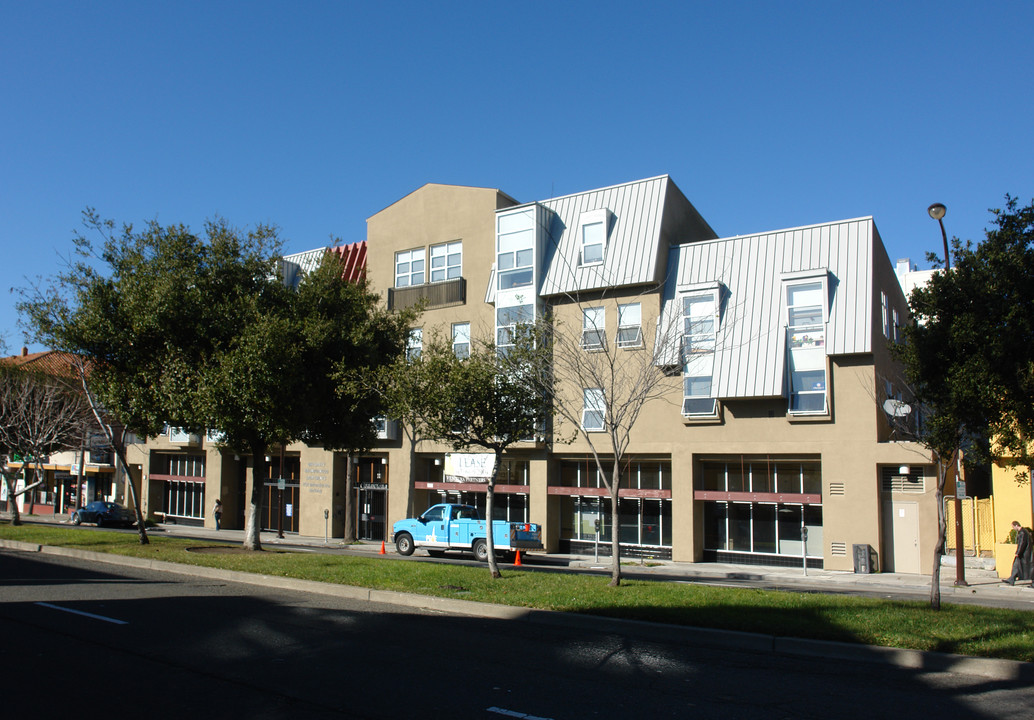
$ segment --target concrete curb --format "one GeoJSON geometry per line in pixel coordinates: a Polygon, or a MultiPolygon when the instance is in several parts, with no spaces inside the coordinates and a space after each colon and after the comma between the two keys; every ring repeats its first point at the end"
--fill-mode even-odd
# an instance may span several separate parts
{"type": "Polygon", "coordinates": [[[676,641],[694,646],[801,657],[848,660],[883,664],[926,672],[941,672],[978,676],[994,680],[1034,682],[1034,663],[924,651],[777,636],[765,634],[691,627],[536,609],[365,588],[175,563],[0,539],[0,549],[63,557],[280,589],[298,591],[476,617],[580,629],[589,632],[610,633],[666,642],[676,641]]]}

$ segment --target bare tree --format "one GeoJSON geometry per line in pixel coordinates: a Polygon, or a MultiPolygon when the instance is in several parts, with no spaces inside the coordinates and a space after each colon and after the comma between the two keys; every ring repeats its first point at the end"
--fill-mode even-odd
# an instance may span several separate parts
{"type": "Polygon", "coordinates": [[[670,402],[681,380],[670,369],[678,364],[682,355],[680,326],[675,322],[658,322],[657,332],[651,335],[640,328],[638,338],[608,338],[602,317],[598,323],[583,313],[586,308],[603,304],[608,298],[599,296],[588,302],[578,297],[570,296],[567,303],[555,308],[553,316],[536,330],[540,342],[551,348],[549,367],[540,369],[539,376],[557,394],[553,410],[557,417],[570,423],[588,447],[609,497],[610,507],[612,568],[610,585],[619,586],[621,581],[619,522],[619,494],[622,470],[634,428],[647,407],[656,402],[670,402]],[[568,324],[576,314],[588,318],[581,327],[572,327],[568,324]],[[562,309],[568,320],[557,318],[557,309],[562,309]]]}
{"type": "Polygon", "coordinates": [[[44,458],[51,453],[76,446],[91,418],[89,406],[84,396],[68,383],[68,378],[60,377],[3,365],[0,369],[0,447],[5,456],[3,478],[7,488],[7,495],[13,510],[13,525],[21,524],[16,498],[36,488],[45,481],[42,472],[44,458]],[[34,467],[33,481],[17,492],[12,483],[13,473],[9,468],[14,454],[22,456],[22,468],[34,467]]]}

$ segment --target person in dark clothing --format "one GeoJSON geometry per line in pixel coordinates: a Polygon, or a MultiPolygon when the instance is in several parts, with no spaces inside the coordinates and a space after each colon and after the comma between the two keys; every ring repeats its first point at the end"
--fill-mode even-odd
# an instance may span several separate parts
{"type": "MultiPolygon", "coordinates": [[[[1030,533],[1017,521],[1013,521],[1012,526],[1016,534],[1016,543],[1017,547],[1010,576],[1002,581],[1011,585],[1015,584],[1016,580],[1024,580],[1031,579],[1032,546],[1030,533]]],[[[1034,587],[1034,581],[1031,586],[1034,587]]]]}
{"type": "Polygon", "coordinates": [[[217,531],[220,530],[220,523],[223,509],[222,504],[220,499],[216,499],[214,507],[214,514],[216,529],[217,531]]]}

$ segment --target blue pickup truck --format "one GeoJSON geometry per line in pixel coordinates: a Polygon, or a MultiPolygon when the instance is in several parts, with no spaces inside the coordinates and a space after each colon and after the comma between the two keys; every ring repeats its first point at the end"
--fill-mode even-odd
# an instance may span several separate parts
{"type": "MultiPolygon", "coordinates": [[[[447,504],[434,505],[417,518],[408,518],[393,524],[392,536],[397,552],[405,557],[411,555],[416,547],[424,547],[431,556],[441,556],[446,550],[454,550],[472,552],[478,561],[488,561],[486,521],[481,519],[476,508],[469,505],[447,504]]],[[[520,523],[497,520],[492,523],[493,540],[496,553],[506,556],[514,554],[517,550],[542,549],[541,526],[537,524],[520,523]]]]}

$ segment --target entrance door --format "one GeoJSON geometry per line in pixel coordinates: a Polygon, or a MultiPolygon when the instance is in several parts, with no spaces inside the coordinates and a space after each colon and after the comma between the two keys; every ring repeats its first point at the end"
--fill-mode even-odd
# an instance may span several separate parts
{"type": "MultiPolygon", "coordinates": [[[[918,507],[916,502],[904,502],[892,501],[884,504],[884,547],[892,552],[889,564],[885,569],[898,573],[910,573],[919,574],[921,565],[920,560],[918,507]]],[[[888,557],[883,561],[887,564],[888,557]]]]}
{"type": "Polygon", "coordinates": [[[359,540],[386,540],[385,523],[386,491],[381,489],[357,488],[359,521],[358,526],[359,540]]]}

